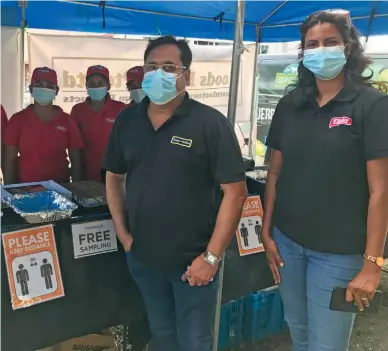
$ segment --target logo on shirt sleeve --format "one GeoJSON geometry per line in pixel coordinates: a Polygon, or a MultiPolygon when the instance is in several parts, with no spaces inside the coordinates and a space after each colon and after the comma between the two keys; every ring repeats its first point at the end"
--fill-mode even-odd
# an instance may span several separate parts
{"type": "Polygon", "coordinates": [[[192,140],[190,139],[186,139],[181,137],[175,136],[174,135],[171,139],[171,144],[173,144],[189,148],[191,148],[192,144],[192,140]]]}
{"type": "Polygon", "coordinates": [[[351,126],[352,124],[352,118],[343,116],[344,117],[335,117],[331,118],[329,125],[329,129],[334,128],[332,127],[337,127],[341,125],[351,126]]]}

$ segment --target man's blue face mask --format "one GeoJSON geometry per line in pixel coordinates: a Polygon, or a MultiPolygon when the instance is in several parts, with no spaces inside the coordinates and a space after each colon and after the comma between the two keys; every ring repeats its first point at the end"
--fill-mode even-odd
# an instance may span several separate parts
{"type": "Polygon", "coordinates": [[[177,79],[181,77],[174,73],[170,73],[166,72],[161,69],[159,69],[155,71],[147,72],[144,76],[142,87],[144,92],[150,99],[154,103],[158,105],[162,105],[166,104],[171,101],[185,90],[178,92],[176,88],[176,83],[177,79]]]}
{"type": "Polygon", "coordinates": [[[342,71],[347,61],[344,52],[344,46],[336,46],[332,47],[323,47],[304,50],[303,65],[309,70],[318,78],[322,80],[329,80],[333,79],[339,75],[342,71]]]}

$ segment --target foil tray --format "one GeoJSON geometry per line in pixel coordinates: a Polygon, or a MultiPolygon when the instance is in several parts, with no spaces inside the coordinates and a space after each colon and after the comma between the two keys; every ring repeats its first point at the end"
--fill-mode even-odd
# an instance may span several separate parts
{"type": "Polygon", "coordinates": [[[28,223],[36,224],[37,223],[44,223],[61,220],[69,218],[78,207],[76,204],[70,201],[60,194],[54,191],[49,190],[41,192],[33,193],[15,194],[15,195],[1,199],[28,223]]]}

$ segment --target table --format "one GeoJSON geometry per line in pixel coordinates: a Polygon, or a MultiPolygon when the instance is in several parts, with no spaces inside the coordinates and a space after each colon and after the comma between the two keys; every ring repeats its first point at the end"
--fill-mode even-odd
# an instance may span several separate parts
{"type": "MultiPolygon", "coordinates": [[[[23,309],[12,311],[7,275],[3,252],[1,249],[2,261],[1,272],[2,285],[1,289],[2,309],[1,313],[2,323],[1,351],[31,351],[49,346],[67,339],[98,332],[109,327],[125,323],[133,323],[137,338],[149,339],[149,331],[144,323],[145,310],[140,294],[126,267],[125,255],[120,245],[118,251],[74,260],[71,224],[111,218],[107,206],[94,208],[80,208],[74,212],[70,219],[55,222],[54,227],[57,249],[65,292],[65,297],[23,309]],[[141,338],[139,329],[144,331],[141,338]]],[[[222,301],[225,302],[273,285],[273,280],[264,253],[240,257],[236,239],[233,239],[226,253],[223,293],[222,301]]],[[[2,233],[28,228],[34,226],[26,223],[10,209],[3,209],[2,226],[2,233]]],[[[263,196],[264,184],[248,178],[247,182],[249,193],[263,196]]]]}

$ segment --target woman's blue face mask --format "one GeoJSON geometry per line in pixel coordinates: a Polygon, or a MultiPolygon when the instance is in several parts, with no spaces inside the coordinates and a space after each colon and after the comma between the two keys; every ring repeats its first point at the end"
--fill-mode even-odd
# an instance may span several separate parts
{"type": "Polygon", "coordinates": [[[329,80],[333,79],[339,75],[342,71],[347,61],[344,52],[344,46],[336,46],[332,47],[322,47],[311,49],[304,50],[303,64],[306,68],[312,72],[316,77],[322,80],[329,80]]]}
{"type": "Polygon", "coordinates": [[[56,96],[56,90],[46,88],[34,87],[32,89],[32,94],[31,94],[34,99],[38,104],[43,106],[48,105],[52,103],[56,96]]]}
{"type": "Polygon", "coordinates": [[[88,94],[92,101],[99,101],[103,100],[106,96],[108,91],[107,87],[101,87],[97,88],[88,88],[87,91],[88,94]]]}

